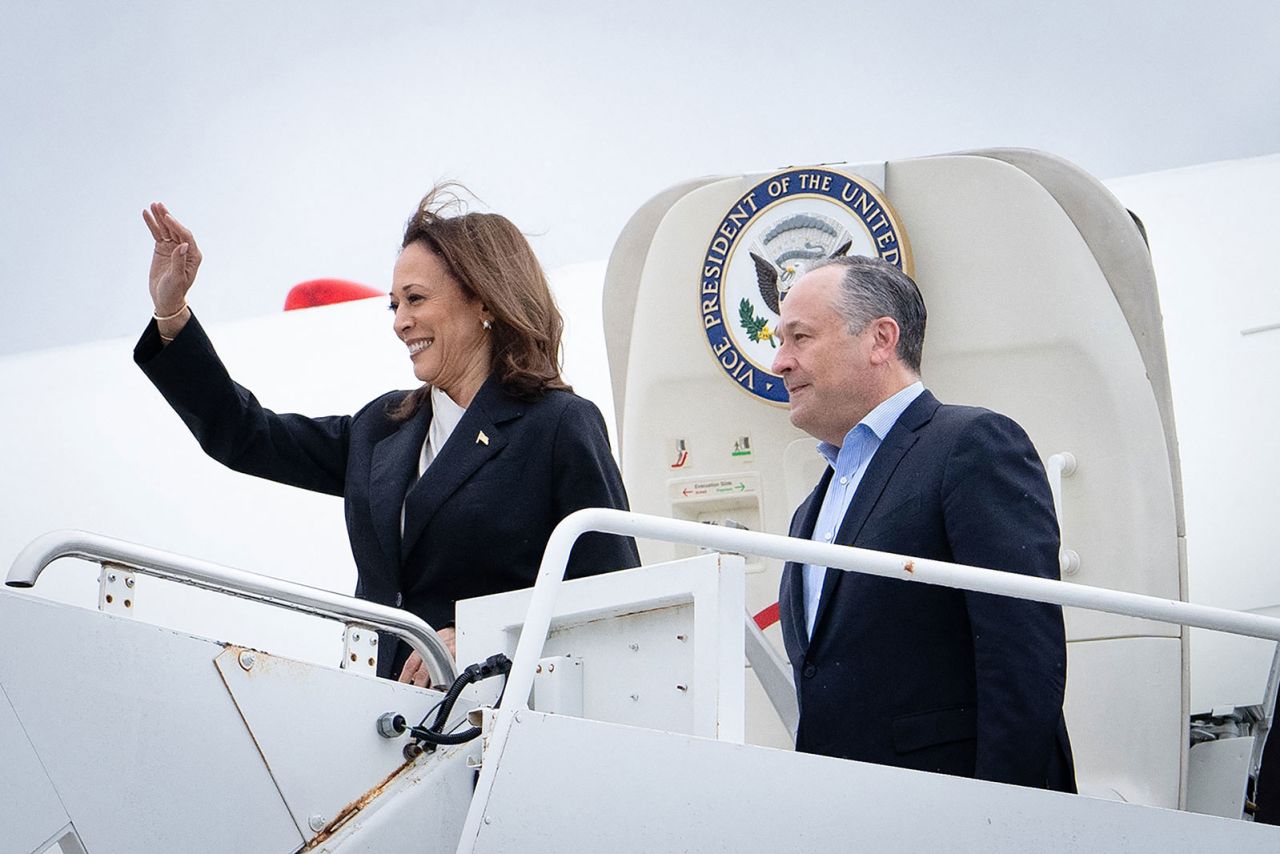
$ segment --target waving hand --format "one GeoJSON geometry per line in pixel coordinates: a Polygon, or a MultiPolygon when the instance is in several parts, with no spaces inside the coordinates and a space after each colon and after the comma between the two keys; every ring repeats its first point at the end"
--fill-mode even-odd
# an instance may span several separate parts
{"type": "Polygon", "coordinates": [[[153,203],[142,212],[143,218],[155,241],[149,276],[149,288],[161,336],[167,340],[172,339],[185,324],[189,314],[186,308],[186,296],[193,283],[202,258],[192,233],[172,216],[162,203],[153,203]]]}

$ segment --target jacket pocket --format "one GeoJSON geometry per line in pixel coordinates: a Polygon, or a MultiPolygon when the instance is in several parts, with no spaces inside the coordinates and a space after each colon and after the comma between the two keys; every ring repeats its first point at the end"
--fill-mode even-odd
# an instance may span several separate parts
{"type": "Polygon", "coordinates": [[[872,516],[879,525],[888,522],[897,523],[911,518],[919,514],[923,506],[923,495],[918,491],[886,507],[882,510],[876,508],[872,516]]]}
{"type": "Polygon", "coordinates": [[[940,744],[976,739],[976,710],[970,707],[956,707],[901,716],[893,719],[891,724],[894,750],[900,755],[940,744]]]}

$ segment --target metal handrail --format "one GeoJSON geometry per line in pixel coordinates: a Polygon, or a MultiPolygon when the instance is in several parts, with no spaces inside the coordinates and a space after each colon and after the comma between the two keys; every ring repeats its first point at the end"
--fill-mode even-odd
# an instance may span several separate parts
{"type": "Polygon", "coordinates": [[[559,584],[563,579],[569,553],[579,536],[594,531],[698,546],[720,551],[740,553],[912,581],[1081,608],[1280,641],[1280,619],[1190,603],[983,568],[769,534],[600,508],[577,511],[560,522],[548,542],[520,637],[506,695],[508,708],[526,708],[534,673],[550,623],[559,584]]]}
{"type": "Polygon", "coordinates": [[[70,557],[122,566],[137,573],[258,602],[284,609],[382,630],[401,638],[422,657],[433,685],[450,685],[457,675],[451,654],[430,625],[409,612],[319,589],[93,533],[75,530],[58,530],[39,536],[24,548],[13,561],[5,585],[16,588],[32,588],[45,568],[57,559],[70,557]]]}
{"type": "MultiPolygon", "coordinates": [[[[500,757],[518,714],[527,709],[537,663],[541,656],[572,546],[583,533],[600,532],[698,546],[719,551],[740,553],[961,589],[1076,607],[1280,641],[1280,619],[1161,598],[994,570],[738,529],[602,508],[574,511],[555,527],[546,548],[519,638],[503,704],[496,714],[486,750],[500,757]]],[[[484,762],[457,851],[472,851],[495,778],[497,763],[484,762]]]]}
{"type": "Polygon", "coordinates": [[[1077,468],[1077,461],[1072,453],[1063,451],[1050,456],[1046,463],[1046,472],[1053,500],[1055,517],[1058,521],[1060,546],[1059,551],[1059,563],[1061,576],[1074,575],[1080,569],[1080,558],[1078,553],[1066,545],[1068,539],[1064,529],[1063,490],[1063,478],[1074,474],[1077,468]]]}

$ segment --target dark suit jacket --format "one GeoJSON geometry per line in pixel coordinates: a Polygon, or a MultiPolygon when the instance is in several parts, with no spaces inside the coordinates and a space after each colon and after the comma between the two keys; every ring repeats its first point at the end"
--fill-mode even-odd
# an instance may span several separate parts
{"type": "MultiPolygon", "coordinates": [[[[453,625],[456,600],[527,587],[534,582],[544,548],[554,526],[572,511],[588,507],[628,508],[626,494],[609,448],[604,421],[594,404],[569,392],[551,391],[531,403],[515,399],[492,377],[481,387],[456,429],[422,478],[413,483],[432,412],[428,400],[411,419],[400,424],[386,415],[408,392],[391,392],[367,404],[356,415],[315,418],[267,411],[249,391],[233,382],[199,323],[193,317],[173,342],[163,349],[153,320],[135,349],[135,360],[212,458],[238,471],[344,498],[347,527],[358,576],[357,597],[409,610],[437,628],[453,625]],[[404,536],[400,527],[402,505],[405,509],[404,536]]],[[[568,574],[572,578],[640,564],[633,539],[592,533],[581,538],[571,554],[568,574]]],[[[383,643],[378,666],[380,676],[396,673],[408,652],[383,643]]]]}
{"type": "MultiPolygon", "coordinates": [[[[1065,639],[1061,610],[1056,606],[899,580],[828,570],[811,639],[806,638],[802,568],[790,562],[783,571],[780,595],[783,637],[795,676],[800,708],[797,750],[896,766],[1074,792],[1074,774],[1062,709],[1065,680],[1065,639]]],[[[840,544],[1057,579],[1059,535],[1048,483],[1035,449],[1022,429],[1008,418],[983,409],[942,405],[926,390],[905,411],[872,458],[835,539],[840,544]]],[[[791,521],[791,536],[810,538],[832,473],[830,468],[791,521]]]]}

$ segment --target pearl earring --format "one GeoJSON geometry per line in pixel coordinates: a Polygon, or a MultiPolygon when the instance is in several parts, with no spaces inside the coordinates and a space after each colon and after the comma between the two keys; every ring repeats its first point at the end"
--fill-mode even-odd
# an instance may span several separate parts
{"type": "Polygon", "coordinates": [[[482,320],[482,326],[486,331],[491,329],[492,325],[489,320],[485,319],[486,320],[482,320]]]}

